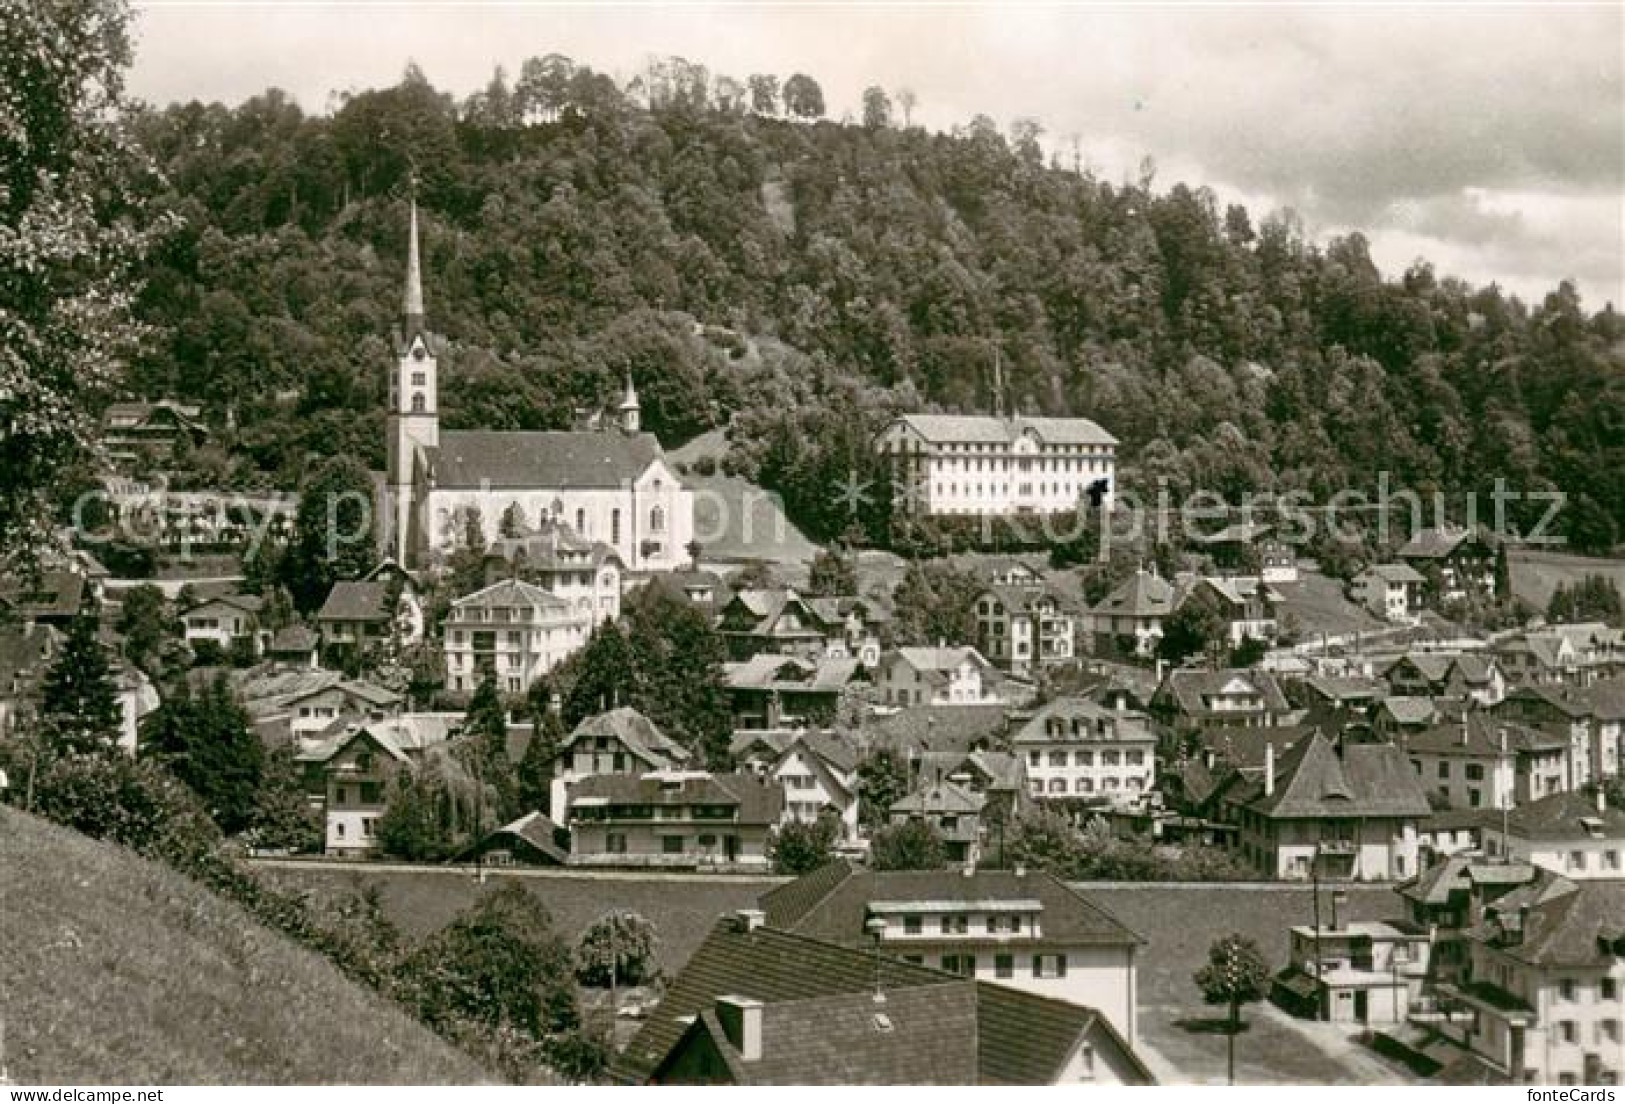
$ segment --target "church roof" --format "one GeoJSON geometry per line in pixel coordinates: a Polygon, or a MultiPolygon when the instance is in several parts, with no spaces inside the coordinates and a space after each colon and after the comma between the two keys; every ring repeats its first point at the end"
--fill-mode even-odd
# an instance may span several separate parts
{"type": "Polygon", "coordinates": [[[580,431],[443,431],[436,454],[434,485],[441,489],[599,489],[618,488],[641,477],[653,463],[663,458],[662,448],[652,434],[580,431]]]}

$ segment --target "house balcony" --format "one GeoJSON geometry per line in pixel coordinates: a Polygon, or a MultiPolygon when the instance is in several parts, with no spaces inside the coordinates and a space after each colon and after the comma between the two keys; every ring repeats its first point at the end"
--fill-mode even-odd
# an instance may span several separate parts
{"type": "Polygon", "coordinates": [[[1493,1016],[1510,1024],[1527,1026],[1535,1022],[1536,1012],[1522,997],[1491,983],[1476,980],[1456,983],[1440,982],[1436,988],[1440,997],[1456,1001],[1474,1010],[1493,1016]]]}

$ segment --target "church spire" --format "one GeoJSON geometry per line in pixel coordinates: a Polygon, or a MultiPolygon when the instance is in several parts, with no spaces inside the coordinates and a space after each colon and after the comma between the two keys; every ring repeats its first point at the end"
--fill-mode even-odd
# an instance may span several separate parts
{"type": "Polygon", "coordinates": [[[414,174],[411,181],[409,242],[406,281],[403,305],[406,332],[408,338],[422,329],[424,316],[418,225],[416,205],[416,179],[414,174]]]}

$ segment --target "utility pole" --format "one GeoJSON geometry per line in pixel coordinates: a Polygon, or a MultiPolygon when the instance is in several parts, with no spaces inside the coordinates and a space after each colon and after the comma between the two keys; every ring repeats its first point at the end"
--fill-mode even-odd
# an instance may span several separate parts
{"type": "Polygon", "coordinates": [[[1320,845],[1317,841],[1311,860],[1311,879],[1313,898],[1313,928],[1312,951],[1314,962],[1314,987],[1315,1018],[1318,1022],[1322,1018],[1321,981],[1321,947],[1320,942],[1321,924],[1320,920],[1319,877],[1318,873],[1320,854],[1320,845]]]}

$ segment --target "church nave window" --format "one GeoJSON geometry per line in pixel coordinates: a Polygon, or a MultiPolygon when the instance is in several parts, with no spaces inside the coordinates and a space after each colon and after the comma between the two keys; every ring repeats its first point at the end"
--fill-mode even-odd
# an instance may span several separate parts
{"type": "Polygon", "coordinates": [[[621,540],[621,512],[619,507],[611,510],[611,530],[610,543],[617,546],[621,540]]]}
{"type": "Polygon", "coordinates": [[[575,512],[575,528],[578,535],[586,535],[586,521],[584,509],[578,508],[575,512]]]}
{"type": "Polygon", "coordinates": [[[651,509],[649,517],[649,525],[652,532],[660,532],[664,530],[665,517],[663,509],[657,505],[651,509]]]}

